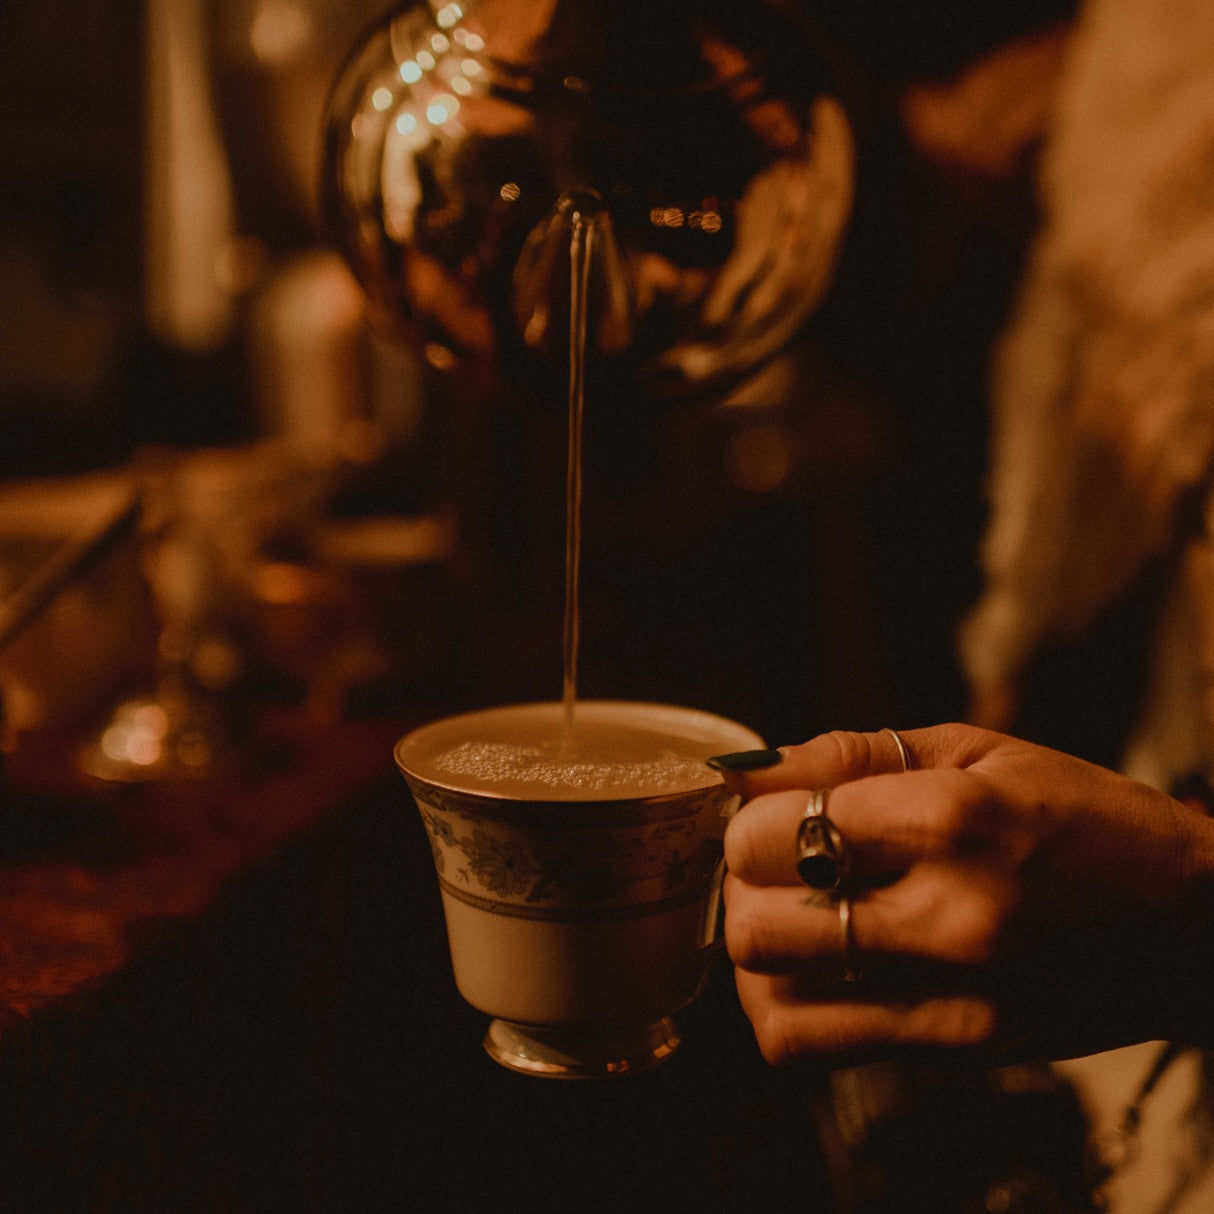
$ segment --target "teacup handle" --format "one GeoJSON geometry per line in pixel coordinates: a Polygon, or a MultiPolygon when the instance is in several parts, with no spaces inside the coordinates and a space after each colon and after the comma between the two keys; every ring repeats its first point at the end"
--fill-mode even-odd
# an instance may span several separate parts
{"type": "Polygon", "coordinates": [[[702,946],[688,959],[685,985],[690,992],[689,999],[695,998],[700,992],[714,963],[726,950],[722,912],[722,889],[725,866],[723,858],[712,878],[712,890],[707,902],[701,938],[707,938],[708,942],[702,946]]]}
{"type": "MultiPolygon", "coordinates": [[[[698,995],[714,963],[726,950],[722,910],[723,904],[723,884],[726,865],[722,857],[712,879],[712,890],[706,906],[702,937],[708,940],[688,961],[688,987],[692,992],[692,998],[698,995]]],[[[727,799],[721,808],[720,815],[722,836],[729,823],[741,807],[742,797],[735,795],[727,799]]]]}

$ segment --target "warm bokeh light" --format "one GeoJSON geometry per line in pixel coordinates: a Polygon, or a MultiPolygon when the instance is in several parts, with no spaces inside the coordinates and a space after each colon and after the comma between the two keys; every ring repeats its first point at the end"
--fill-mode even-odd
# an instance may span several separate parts
{"type": "Polygon", "coordinates": [[[101,746],[105,756],[116,762],[128,762],[140,767],[151,767],[161,760],[169,726],[168,715],[164,708],[155,704],[133,702],[119,710],[113,723],[105,731],[101,739],[101,746]]]}
{"type": "Polygon", "coordinates": [[[424,347],[423,354],[426,362],[439,371],[450,372],[457,366],[457,359],[450,349],[438,342],[428,342],[424,347]]]}
{"type": "Polygon", "coordinates": [[[458,112],[460,107],[457,99],[449,94],[439,94],[428,105],[426,111],[427,120],[433,125],[438,126],[448,121],[458,112]]]}
{"type": "Polygon", "coordinates": [[[279,66],[298,58],[316,34],[314,24],[306,6],[286,0],[270,0],[259,7],[252,21],[249,36],[250,45],[257,58],[264,63],[279,66]]]}

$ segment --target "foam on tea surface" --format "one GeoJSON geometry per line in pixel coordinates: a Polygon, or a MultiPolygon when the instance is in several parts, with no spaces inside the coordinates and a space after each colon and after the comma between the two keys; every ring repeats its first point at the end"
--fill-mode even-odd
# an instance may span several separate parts
{"type": "Polygon", "coordinates": [[[573,748],[525,747],[503,743],[467,742],[434,758],[434,774],[442,783],[472,781],[485,784],[506,795],[560,800],[575,794],[594,798],[613,795],[636,795],[632,789],[675,791],[705,781],[703,758],[680,758],[675,750],[665,749],[648,758],[623,758],[614,761],[582,754],[580,738],[573,748]]]}
{"type": "Polygon", "coordinates": [[[719,783],[719,777],[705,766],[706,757],[739,746],[739,727],[709,714],[667,706],[603,701],[579,702],[571,730],[566,727],[562,706],[555,703],[519,705],[482,711],[444,720],[416,732],[399,747],[397,758],[406,770],[439,785],[513,799],[556,800],[593,800],[661,795],[719,783]]]}

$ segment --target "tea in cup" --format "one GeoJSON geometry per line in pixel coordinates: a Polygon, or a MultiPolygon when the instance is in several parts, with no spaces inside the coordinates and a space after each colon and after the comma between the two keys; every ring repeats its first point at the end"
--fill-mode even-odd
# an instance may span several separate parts
{"type": "Polygon", "coordinates": [[[738,802],[704,761],[711,754],[762,747],[762,740],[745,726],[707,712],[661,704],[620,701],[578,701],[571,715],[559,701],[512,705],[449,717],[413,730],[398,742],[394,753],[429,835],[442,898],[455,981],[463,999],[491,1017],[484,1045],[494,1060],[516,1071],[554,1077],[586,1077],[647,1069],[672,1054],[681,1040],[673,1015],[698,995],[717,928],[724,829],[738,802]]]}

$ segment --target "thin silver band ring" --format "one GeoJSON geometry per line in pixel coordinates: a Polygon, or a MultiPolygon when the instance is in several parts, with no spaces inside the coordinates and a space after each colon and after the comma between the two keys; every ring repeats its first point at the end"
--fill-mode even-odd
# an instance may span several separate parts
{"type": "Polygon", "coordinates": [[[898,732],[892,728],[886,727],[881,732],[888,734],[893,741],[898,751],[903,773],[912,769],[912,763],[910,753],[906,743],[898,732]]]}
{"type": "Polygon", "coordinates": [[[845,982],[854,982],[859,980],[861,973],[854,961],[855,945],[852,917],[852,898],[845,894],[837,901],[841,941],[841,951],[843,972],[842,977],[845,982]]]}

